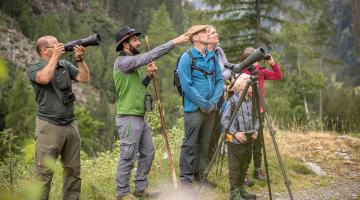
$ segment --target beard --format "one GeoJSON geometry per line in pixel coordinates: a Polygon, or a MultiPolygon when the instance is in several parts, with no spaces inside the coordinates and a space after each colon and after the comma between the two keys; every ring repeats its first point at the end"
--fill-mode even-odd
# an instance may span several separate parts
{"type": "Polygon", "coordinates": [[[129,45],[129,50],[133,55],[137,55],[140,54],[139,45],[137,48],[133,46],[130,44],[129,45]]]}

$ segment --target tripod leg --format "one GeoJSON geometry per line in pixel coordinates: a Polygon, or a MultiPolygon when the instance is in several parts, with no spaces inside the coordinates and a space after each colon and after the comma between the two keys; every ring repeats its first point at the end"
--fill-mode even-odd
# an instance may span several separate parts
{"type": "Polygon", "coordinates": [[[222,171],[223,165],[225,158],[225,152],[226,154],[225,149],[226,145],[224,142],[221,148],[220,163],[220,167],[218,168],[219,170],[219,174],[217,175],[222,175],[222,171]]]}
{"type": "Polygon", "coordinates": [[[263,149],[264,162],[266,174],[268,189],[270,200],[272,200],[272,194],[270,181],[269,172],[267,157],[265,146],[264,136],[262,132],[261,135],[259,135],[262,145],[263,149]]]}
{"type": "Polygon", "coordinates": [[[272,126],[271,119],[268,114],[267,109],[265,104],[264,99],[260,91],[258,84],[256,84],[257,95],[259,99],[260,103],[260,105],[264,110],[264,117],[266,124],[269,129],[272,140],[277,157],[281,170],[282,174],[284,178],[288,193],[291,200],[293,200],[293,197],[292,192],[290,186],[291,184],[287,175],[280,153],[276,140],[275,135],[276,133],[273,127],[272,126]]]}
{"type": "MultiPolygon", "coordinates": [[[[272,194],[270,180],[268,164],[266,150],[265,146],[265,142],[263,132],[264,129],[262,127],[262,132],[261,130],[258,136],[259,137],[258,139],[260,142],[262,146],[263,150],[264,163],[265,167],[267,184],[268,187],[269,199],[272,200],[272,194]]],[[[264,126],[264,118],[261,112],[260,111],[260,104],[259,95],[255,95],[254,101],[255,99],[255,103],[258,119],[259,117],[259,124],[260,126],[264,126]]],[[[254,89],[256,93],[257,94],[257,91],[259,91],[259,88],[255,87],[254,89]]],[[[254,161],[255,163],[255,160],[254,161]]]]}
{"type": "Polygon", "coordinates": [[[216,176],[221,175],[222,171],[222,167],[224,158],[224,151],[223,149],[225,145],[225,141],[220,148],[220,151],[218,161],[216,163],[216,176]]]}

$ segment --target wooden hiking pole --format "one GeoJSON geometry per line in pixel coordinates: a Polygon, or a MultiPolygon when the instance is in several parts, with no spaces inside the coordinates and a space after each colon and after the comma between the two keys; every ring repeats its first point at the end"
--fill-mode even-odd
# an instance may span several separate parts
{"type": "MultiPolygon", "coordinates": [[[[174,188],[178,188],[177,176],[176,174],[175,167],[173,161],[172,152],[171,154],[169,143],[165,125],[165,121],[164,114],[162,106],[160,99],[160,96],[157,83],[157,80],[155,76],[155,71],[152,75],[153,83],[156,97],[159,111],[160,115],[161,125],[162,134],[164,141],[165,146],[168,156],[169,165],[170,165],[172,172],[172,176],[174,187],[174,188]]],[[[150,46],[149,41],[147,36],[145,36],[145,40],[147,47],[148,51],[150,51],[150,46]]]]}

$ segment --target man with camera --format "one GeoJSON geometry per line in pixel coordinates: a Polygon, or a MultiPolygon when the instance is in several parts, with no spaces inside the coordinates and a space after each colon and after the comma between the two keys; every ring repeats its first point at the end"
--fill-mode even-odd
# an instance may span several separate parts
{"type": "Polygon", "coordinates": [[[138,160],[137,169],[135,173],[135,188],[134,195],[138,197],[143,197],[149,194],[144,192],[148,184],[148,174],[150,170],[154,156],[154,146],[150,129],[144,116],[146,110],[150,110],[144,106],[149,104],[145,100],[145,96],[146,92],[145,88],[151,79],[151,75],[157,68],[153,61],[166,54],[179,44],[185,43],[189,40],[186,33],[164,44],[159,46],[144,54],[140,54],[139,48],[141,44],[139,39],[140,33],[126,26],[116,34],[116,40],[117,44],[116,51],[120,51],[120,54],[115,61],[113,71],[113,76],[116,88],[117,104],[116,126],[120,137],[120,156],[116,172],[116,195],[118,200],[126,198],[130,192],[130,186],[129,181],[131,172],[134,166],[136,160],[138,160]],[[140,75],[140,67],[148,64],[148,74],[142,81],[140,75]]]}
{"type": "Polygon", "coordinates": [[[216,184],[210,182],[202,176],[208,163],[208,153],[215,117],[214,111],[217,110],[217,104],[222,94],[224,81],[223,83],[222,71],[217,57],[212,51],[208,51],[207,48],[211,34],[216,34],[216,32],[210,32],[211,27],[207,25],[194,25],[187,31],[191,33],[190,38],[193,45],[190,49],[181,55],[177,69],[183,94],[184,118],[184,126],[185,132],[183,142],[181,147],[180,164],[180,175],[182,186],[191,190],[193,181],[199,181],[208,186],[216,188],[216,184]]]}
{"type": "Polygon", "coordinates": [[[36,50],[41,59],[38,63],[30,65],[27,70],[28,76],[34,89],[36,95],[37,109],[36,128],[35,133],[36,146],[35,173],[44,184],[44,191],[41,199],[49,199],[49,195],[53,171],[48,168],[48,159],[56,160],[60,154],[64,170],[63,193],[63,199],[70,200],[75,200],[79,199],[81,186],[80,169],[80,149],[81,143],[77,123],[75,119],[73,101],[75,101],[75,96],[72,90],[72,80],[83,83],[87,83],[90,79],[88,67],[83,58],[85,48],[81,46],[76,45],[73,49],[75,53],[75,58],[78,68],[69,62],[61,58],[65,52],[64,45],[52,36],[45,36],[38,39],[36,43],[36,50]]]}

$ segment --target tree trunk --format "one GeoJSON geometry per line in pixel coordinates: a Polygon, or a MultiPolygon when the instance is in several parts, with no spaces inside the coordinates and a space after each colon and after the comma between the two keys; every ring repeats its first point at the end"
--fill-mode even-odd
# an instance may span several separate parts
{"type": "MultiPolygon", "coordinates": [[[[303,96],[304,105],[304,109],[306,116],[307,120],[310,120],[310,116],[309,112],[308,105],[305,93],[303,96]]],[[[300,60],[299,62],[300,55],[298,55],[297,58],[297,65],[299,73],[300,78],[302,76],[301,69],[300,60]]]]}
{"type": "MultiPolygon", "coordinates": [[[[323,112],[322,95],[322,89],[320,89],[319,92],[319,111],[320,125],[320,129],[322,132],[323,128],[323,112]]],[[[323,57],[323,46],[321,46],[319,62],[319,71],[321,75],[322,73],[323,57]]]]}
{"type": "Polygon", "coordinates": [[[306,117],[308,121],[310,120],[310,116],[308,106],[307,100],[305,95],[303,95],[304,101],[304,110],[305,108],[306,117]]]}
{"type": "Polygon", "coordinates": [[[260,4],[260,0],[256,0],[256,25],[255,42],[255,46],[257,49],[260,45],[260,40],[261,24],[261,15],[260,4]]]}
{"type": "Polygon", "coordinates": [[[359,53],[358,53],[360,56],[360,14],[359,10],[360,8],[360,4],[359,0],[352,0],[351,3],[352,10],[353,20],[354,33],[355,45],[359,53]]]}

